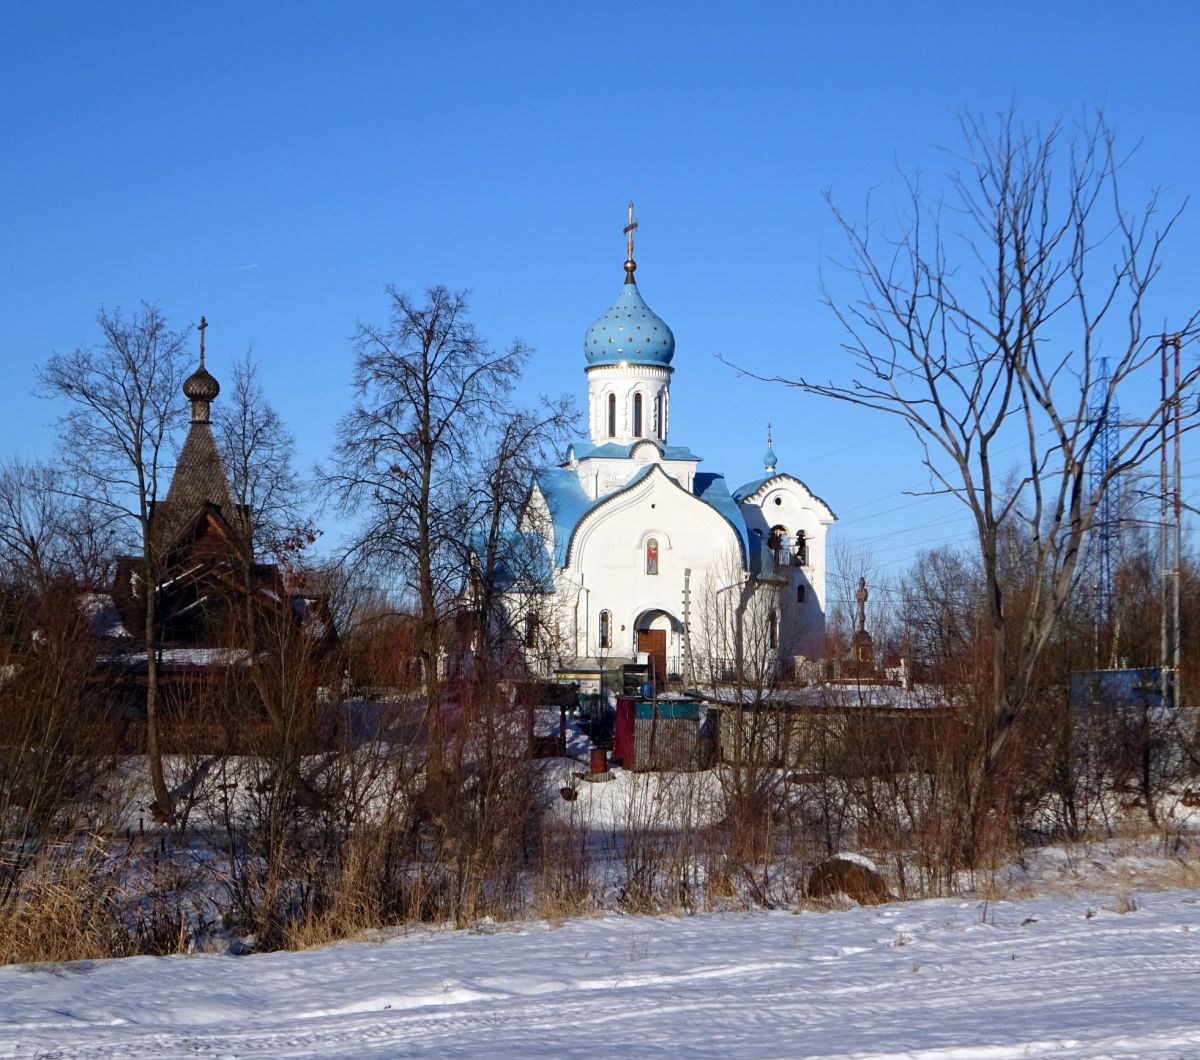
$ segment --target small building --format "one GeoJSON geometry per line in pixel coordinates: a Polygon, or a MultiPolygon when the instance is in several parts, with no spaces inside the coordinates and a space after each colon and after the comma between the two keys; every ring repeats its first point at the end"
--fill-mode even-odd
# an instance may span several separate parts
{"type": "Polygon", "coordinates": [[[771,692],[762,696],[738,695],[733,688],[717,689],[710,697],[719,760],[727,763],[786,769],[800,777],[885,775],[899,771],[930,770],[959,745],[958,710],[932,685],[908,689],[887,683],[833,683],[771,692]]]}
{"type": "Polygon", "coordinates": [[[701,765],[700,732],[700,704],[694,701],[670,698],[651,700],[620,696],[617,701],[612,760],[630,771],[698,769],[701,765]]]}

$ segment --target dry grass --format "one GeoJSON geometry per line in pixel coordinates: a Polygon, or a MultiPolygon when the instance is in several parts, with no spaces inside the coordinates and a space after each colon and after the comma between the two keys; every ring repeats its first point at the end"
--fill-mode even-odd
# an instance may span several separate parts
{"type": "Polygon", "coordinates": [[[387,871],[377,845],[363,841],[348,844],[344,854],[340,875],[331,887],[329,900],[323,909],[289,922],[282,929],[282,941],[285,948],[295,950],[322,947],[344,939],[359,937],[366,932],[388,926],[389,917],[385,897],[380,887],[382,875],[387,871]]]}
{"type": "Polygon", "coordinates": [[[1008,876],[1003,869],[984,874],[979,872],[964,889],[990,901],[1023,899],[1040,896],[1064,896],[1084,892],[1114,896],[1117,905],[1135,901],[1131,896],[1136,892],[1171,890],[1200,890],[1200,843],[1196,839],[1164,835],[1160,829],[1148,826],[1138,829],[1126,826],[1118,837],[1029,850],[1024,858],[1027,872],[1019,876],[1008,876]]]}
{"type": "Polygon", "coordinates": [[[1114,912],[1122,915],[1137,912],[1140,907],[1135,895],[1129,894],[1121,894],[1112,908],[1114,912]]]}
{"type": "Polygon", "coordinates": [[[118,895],[115,876],[104,868],[101,852],[93,846],[74,856],[62,852],[43,855],[24,875],[21,885],[0,910],[0,963],[64,962],[105,958],[113,955],[115,942],[112,909],[118,895]]]}

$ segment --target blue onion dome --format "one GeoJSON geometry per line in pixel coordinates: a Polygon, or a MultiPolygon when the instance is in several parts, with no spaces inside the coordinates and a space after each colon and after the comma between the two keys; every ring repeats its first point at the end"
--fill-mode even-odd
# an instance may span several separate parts
{"type": "Polygon", "coordinates": [[[589,328],[585,336],[585,354],[589,365],[627,363],[667,366],[672,362],[675,349],[675,340],[671,329],[644,301],[633,278],[634,262],[630,260],[625,263],[627,278],[614,304],[589,328]]]}
{"type": "Polygon", "coordinates": [[[778,464],[778,458],[773,448],[772,425],[768,422],[767,429],[767,450],[763,457],[764,469],[768,472],[774,472],[778,464]]]}

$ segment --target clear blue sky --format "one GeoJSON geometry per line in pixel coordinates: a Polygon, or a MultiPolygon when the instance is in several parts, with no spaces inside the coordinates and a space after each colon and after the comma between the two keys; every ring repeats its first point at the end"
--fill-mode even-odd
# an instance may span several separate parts
{"type": "MultiPolygon", "coordinates": [[[[31,396],[34,364],[93,337],[95,311],[154,299],[178,326],[207,315],[210,366],[218,376],[249,346],[261,360],[271,394],[310,464],[328,453],[337,419],[348,405],[355,320],[383,321],[386,283],[415,292],[435,283],[472,289],[475,322],[498,345],[517,335],[536,348],[530,388],[584,395],[582,334],[619,291],[625,202],[637,200],[640,289],[677,334],[671,441],[691,446],[736,485],[758,473],[769,419],[783,467],[800,476],[840,514],[839,537],[871,546],[878,565],[899,570],[920,547],[965,535],[966,522],[949,502],[902,495],[925,480],[915,452],[894,423],[734,376],[716,353],[765,372],[837,371],[839,329],[819,301],[819,268],[843,249],[821,195],[828,188],[852,213],[896,165],[942,172],[961,108],[993,112],[1015,97],[1030,122],[1101,106],[1126,143],[1144,142],[1125,184],[1135,194],[1159,183],[1178,199],[1200,187],[1195,50],[1200,41],[1200,9],[1191,3],[1040,3],[682,4],[5,4],[0,21],[0,356],[8,374],[0,402],[0,453],[49,456],[55,408],[31,396]]],[[[1200,302],[1200,202],[1193,204],[1175,238],[1163,291],[1179,309],[1200,302]]]]}

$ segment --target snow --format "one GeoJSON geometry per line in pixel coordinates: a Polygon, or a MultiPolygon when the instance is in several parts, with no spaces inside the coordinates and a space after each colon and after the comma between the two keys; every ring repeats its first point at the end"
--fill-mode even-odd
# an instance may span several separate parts
{"type": "Polygon", "coordinates": [[[112,595],[106,593],[90,592],[82,595],[79,602],[80,609],[88,620],[90,632],[97,637],[117,639],[127,639],[131,636],[124,626],[112,595]]]}
{"type": "Polygon", "coordinates": [[[0,1055],[64,1057],[259,1056],[640,1056],[811,1056],[979,1058],[1043,1055],[1165,1057],[1200,1056],[1200,1010],[1193,987],[1200,979],[1200,891],[1139,892],[1131,902],[1091,893],[992,902],[951,898],[832,911],[713,914],[683,918],[602,918],[500,925],[484,920],[471,931],[427,930],[304,952],[132,959],[0,969],[0,1055]]]}
{"type": "Polygon", "coordinates": [[[550,761],[558,769],[562,787],[573,787],[577,793],[574,801],[555,800],[551,809],[560,821],[579,829],[615,833],[677,830],[711,823],[721,816],[724,804],[720,775],[713,771],[636,773],[610,766],[607,780],[595,782],[580,779],[579,763],[558,759],[550,761]]]}
{"type": "Polygon", "coordinates": [[[788,706],[833,709],[945,710],[949,705],[944,693],[931,685],[917,685],[911,688],[869,680],[856,681],[822,681],[800,688],[774,688],[764,692],[749,688],[738,689],[732,686],[719,686],[702,693],[705,699],[717,705],[732,705],[740,702],[750,706],[760,699],[788,706]]]}
{"type": "Polygon", "coordinates": [[[837,860],[844,861],[862,866],[873,871],[878,871],[875,862],[868,858],[860,854],[853,852],[842,852],[835,855],[832,860],[837,860]]]}

